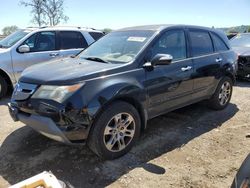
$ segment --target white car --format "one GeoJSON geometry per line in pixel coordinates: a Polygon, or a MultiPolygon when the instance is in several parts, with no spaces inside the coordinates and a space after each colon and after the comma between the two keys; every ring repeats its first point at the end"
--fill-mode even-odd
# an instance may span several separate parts
{"type": "Polygon", "coordinates": [[[0,41],[0,98],[6,95],[9,89],[11,89],[17,82],[23,70],[32,65],[48,61],[52,59],[65,57],[75,55],[103,36],[104,32],[93,29],[77,27],[44,27],[42,28],[28,28],[19,30],[0,41]]]}

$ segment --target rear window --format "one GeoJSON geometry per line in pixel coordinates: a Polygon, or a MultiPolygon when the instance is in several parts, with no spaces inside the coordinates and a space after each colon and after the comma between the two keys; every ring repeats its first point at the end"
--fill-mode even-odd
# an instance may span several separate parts
{"type": "Polygon", "coordinates": [[[99,39],[103,36],[104,36],[104,34],[99,32],[89,32],[89,33],[94,40],[98,40],[99,39]]]}
{"type": "Polygon", "coordinates": [[[213,53],[213,45],[211,39],[211,38],[208,32],[204,31],[190,31],[191,48],[193,56],[199,56],[211,53],[213,53]]]}
{"type": "Polygon", "coordinates": [[[81,33],[80,32],[70,31],[61,31],[60,34],[60,49],[73,49],[84,48],[88,47],[88,45],[85,39],[81,33]]]}
{"type": "Polygon", "coordinates": [[[228,48],[224,42],[221,40],[223,39],[221,39],[216,35],[212,33],[211,35],[214,43],[215,50],[218,51],[224,51],[228,50],[228,48]]]}

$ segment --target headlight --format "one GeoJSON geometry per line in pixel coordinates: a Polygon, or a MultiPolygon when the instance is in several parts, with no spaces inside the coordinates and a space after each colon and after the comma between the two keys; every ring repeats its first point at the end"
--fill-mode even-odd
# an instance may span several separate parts
{"type": "Polygon", "coordinates": [[[32,98],[43,99],[50,99],[56,101],[60,103],[67,99],[69,97],[76,91],[81,88],[84,84],[83,83],[79,84],[66,86],[54,86],[44,85],[40,86],[38,90],[36,91],[32,97],[32,98]]]}

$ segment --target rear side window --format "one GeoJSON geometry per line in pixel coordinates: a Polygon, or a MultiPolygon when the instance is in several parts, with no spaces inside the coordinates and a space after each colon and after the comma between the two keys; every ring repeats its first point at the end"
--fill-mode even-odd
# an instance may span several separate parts
{"type": "Polygon", "coordinates": [[[186,44],[184,31],[180,30],[175,30],[177,31],[169,31],[162,35],[158,41],[155,44],[151,50],[152,54],[152,58],[153,57],[157,54],[168,54],[172,55],[174,60],[186,59],[186,44]]]}
{"type": "Polygon", "coordinates": [[[211,38],[208,32],[204,31],[190,31],[191,48],[193,56],[199,56],[211,53],[213,53],[213,46],[211,38]]]}
{"type": "Polygon", "coordinates": [[[61,31],[60,34],[60,49],[73,49],[84,48],[88,47],[88,45],[85,39],[81,33],[80,32],[70,31],[61,31]]]}
{"type": "Polygon", "coordinates": [[[97,40],[101,38],[104,34],[99,32],[89,32],[89,33],[94,40],[97,40]]]}
{"type": "Polygon", "coordinates": [[[212,33],[211,34],[214,44],[214,46],[216,51],[224,51],[228,50],[228,48],[224,42],[221,40],[223,39],[221,39],[216,35],[212,33]]]}

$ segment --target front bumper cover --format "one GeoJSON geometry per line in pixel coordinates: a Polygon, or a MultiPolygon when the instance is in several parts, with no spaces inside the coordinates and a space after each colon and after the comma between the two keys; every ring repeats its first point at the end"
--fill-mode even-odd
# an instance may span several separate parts
{"type": "Polygon", "coordinates": [[[20,121],[25,124],[29,126],[38,132],[45,136],[54,140],[68,144],[85,144],[85,140],[87,139],[89,130],[88,126],[84,126],[72,123],[73,124],[67,125],[60,125],[55,122],[51,117],[48,117],[37,114],[32,114],[21,111],[17,106],[11,103],[8,103],[8,105],[9,111],[11,116],[14,121],[20,121]]]}

